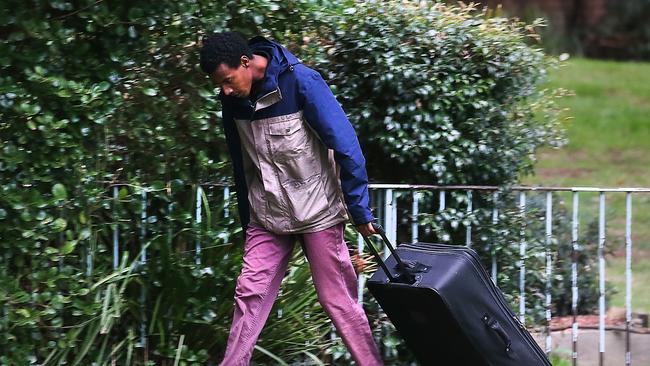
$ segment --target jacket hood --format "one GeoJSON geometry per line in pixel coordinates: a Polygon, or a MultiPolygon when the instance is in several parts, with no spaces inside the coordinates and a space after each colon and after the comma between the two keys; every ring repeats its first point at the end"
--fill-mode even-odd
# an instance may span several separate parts
{"type": "Polygon", "coordinates": [[[269,77],[276,77],[287,69],[287,68],[300,62],[295,56],[284,47],[275,41],[268,40],[260,35],[249,40],[249,47],[253,53],[262,51],[271,57],[270,61],[267,67],[266,74],[269,77]]]}
{"type": "Polygon", "coordinates": [[[278,88],[278,76],[300,62],[295,56],[284,47],[277,42],[268,40],[260,36],[252,38],[248,43],[252,53],[262,52],[269,56],[269,61],[266,69],[265,78],[261,80],[260,95],[263,95],[278,88]]]}

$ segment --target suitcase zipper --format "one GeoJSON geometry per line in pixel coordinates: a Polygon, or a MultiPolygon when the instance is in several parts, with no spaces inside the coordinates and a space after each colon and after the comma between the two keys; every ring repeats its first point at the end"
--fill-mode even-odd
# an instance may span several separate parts
{"type": "MultiPolygon", "coordinates": [[[[486,281],[484,270],[481,268],[477,269],[474,262],[470,262],[473,268],[489,289],[501,307],[505,309],[514,321],[517,328],[527,331],[524,325],[519,320],[507,303],[507,302],[500,291],[496,291],[496,286],[488,277],[486,281]]],[[[478,257],[462,249],[465,247],[453,248],[441,248],[439,247],[435,249],[446,252],[451,255],[457,255],[460,253],[471,257],[478,260],[478,257]]],[[[408,248],[423,252],[431,252],[430,248],[423,245],[419,246],[412,244],[402,244],[400,247],[408,248]]]]}

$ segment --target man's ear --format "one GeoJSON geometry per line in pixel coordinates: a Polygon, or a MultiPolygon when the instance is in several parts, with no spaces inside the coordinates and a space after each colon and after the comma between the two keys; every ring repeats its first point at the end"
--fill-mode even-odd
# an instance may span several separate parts
{"type": "Polygon", "coordinates": [[[242,55],[240,59],[240,64],[246,68],[248,68],[250,65],[250,60],[248,56],[244,55],[242,55]]]}

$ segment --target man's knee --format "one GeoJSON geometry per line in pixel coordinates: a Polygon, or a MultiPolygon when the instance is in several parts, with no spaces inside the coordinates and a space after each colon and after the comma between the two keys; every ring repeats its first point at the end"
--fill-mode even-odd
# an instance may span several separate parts
{"type": "Polygon", "coordinates": [[[268,289],[270,283],[276,275],[272,269],[264,269],[260,270],[250,269],[243,269],[238,278],[235,293],[236,297],[247,297],[262,296],[268,289]]]}

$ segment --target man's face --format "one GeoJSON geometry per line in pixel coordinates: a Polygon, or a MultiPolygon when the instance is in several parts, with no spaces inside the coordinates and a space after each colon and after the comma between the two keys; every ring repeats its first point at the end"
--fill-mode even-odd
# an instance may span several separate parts
{"type": "Polygon", "coordinates": [[[223,63],[219,65],[210,77],[216,85],[220,87],[225,95],[240,98],[245,98],[250,95],[252,84],[252,74],[250,64],[250,59],[246,56],[242,56],[240,63],[237,68],[233,68],[223,63]]]}

